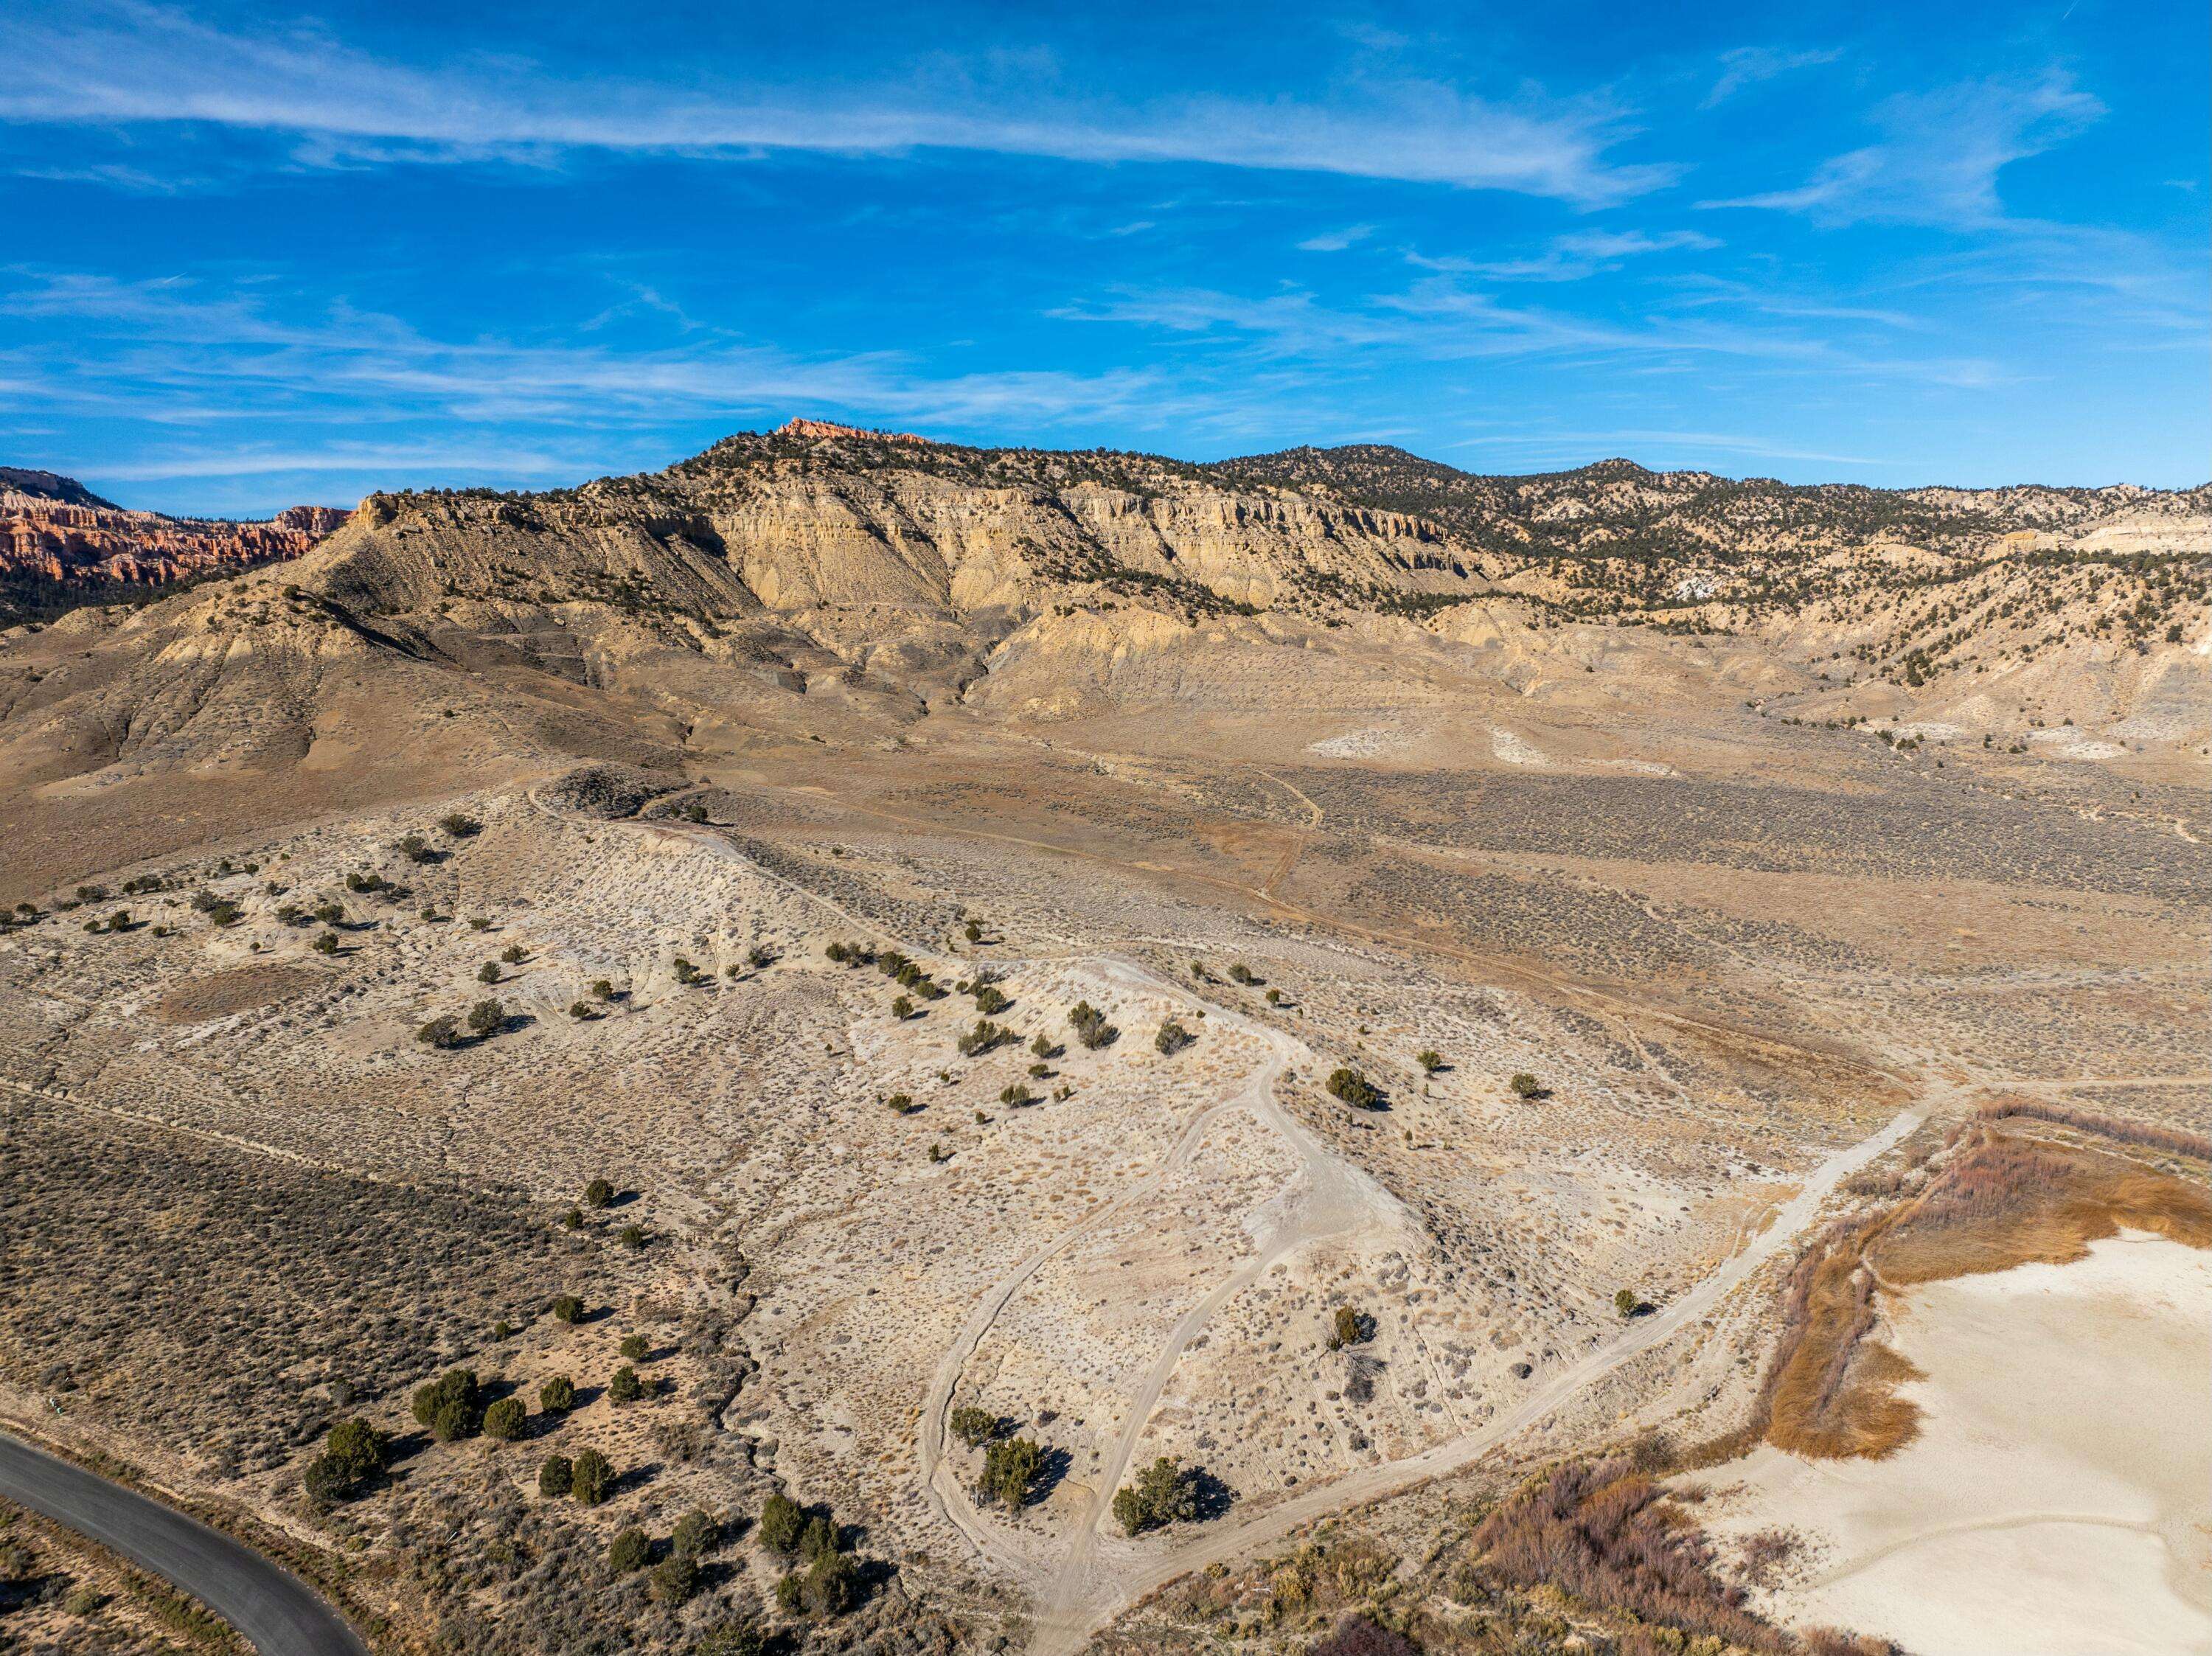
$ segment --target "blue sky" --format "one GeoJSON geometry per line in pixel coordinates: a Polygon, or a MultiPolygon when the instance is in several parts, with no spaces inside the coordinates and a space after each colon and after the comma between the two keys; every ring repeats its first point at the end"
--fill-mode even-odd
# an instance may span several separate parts
{"type": "Polygon", "coordinates": [[[729,432],[806,413],[969,441],[1136,447],[1205,459],[1305,442],[1390,441],[1478,471],[1548,470],[1608,456],[1807,482],[2194,483],[2208,476],[2208,28],[2203,6],[2072,1],[1998,5],[1097,6],[380,3],[313,9],[11,0],[0,20],[0,461],[62,469],[126,504],[245,515],[401,484],[541,486],[664,464],[729,432]]]}

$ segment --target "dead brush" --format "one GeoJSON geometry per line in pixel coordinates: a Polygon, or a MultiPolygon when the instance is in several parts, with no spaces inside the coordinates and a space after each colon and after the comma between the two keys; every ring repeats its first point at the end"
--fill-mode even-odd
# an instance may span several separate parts
{"type": "Polygon", "coordinates": [[[2212,1136],[2106,1116],[2069,1107],[2023,1098],[2006,1098],[1983,1105],[1978,1113],[1981,1120],[1991,1122],[2012,1116],[2040,1120],[2101,1136],[2114,1141],[2200,1160],[2212,1160],[2212,1136]]]}
{"type": "Polygon", "coordinates": [[[1625,1611],[1652,1627],[1695,1637],[1710,1637],[1753,1653],[1788,1653],[1798,1647],[1792,1636],[1746,1609],[1746,1592],[1717,1574],[1711,1544],[1650,1478],[1637,1474],[1625,1459],[1565,1465],[1532,1479],[1476,1526],[1468,1545],[1482,1571],[1514,1586],[1532,1590],[1547,1584],[1593,1610],[1625,1611]]]}
{"type": "Polygon", "coordinates": [[[2148,1230],[2196,1247],[2212,1246],[2212,1201],[2200,1187],[2116,1155],[1992,1131],[1987,1116],[1959,1130],[1920,1190],[1879,1215],[1832,1224],[1800,1259],[1784,1295],[1782,1334],[1755,1408],[1753,1428],[1779,1447],[1814,1458],[1879,1457],[1910,1441],[1919,1411],[1894,1389],[1917,1372],[1893,1350],[1869,1339],[1880,1317],[1876,1290],[2002,1270],[2033,1262],[2063,1264],[2082,1258],[2089,1243],[2126,1228],[2148,1230]]]}

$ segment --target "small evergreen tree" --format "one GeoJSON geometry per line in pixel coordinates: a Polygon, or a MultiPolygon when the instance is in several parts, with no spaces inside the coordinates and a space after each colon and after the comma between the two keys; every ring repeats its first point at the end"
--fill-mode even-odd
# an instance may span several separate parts
{"type": "Polygon", "coordinates": [[[1017,1509],[1027,1504],[1032,1487],[1043,1471],[1045,1462],[1042,1447],[1030,1440],[1018,1438],[990,1444],[987,1450],[982,1485],[988,1495],[1017,1509]]]}
{"type": "Polygon", "coordinates": [[[665,1609],[673,1610],[685,1604],[697,1593],[702,1584],[702,1574],[696,1557],[678,1551],[653,1568],[649,1580],[649,1592],[654,1602],[665,1609]]]}
{"type": "Polygon", "coordinates": [[[757,1529],[762,1544],[772,1551],[787,1556],[797,1555],[805,1526],[805,1515],[796,1501],[783,1493],[771,1494],[764,1502],[757,1529]]]}
{"type": "Polygon", "coordinates": [[[1353,1108],[1371,1109],[1378,1107],[1382,1101],[1382,1095],[1358,1071],[1341,1065],[1332,1072],[1326,1083],[1327,1091],[1353,1108]]]}
{"type": "Polygon", "coordinates": [[[714,1550],[721,1539],[721,1527],[715,1519],[704,1509],[694,1508],[684,1515],[675,1526],[672,1539],[672,1549],[677,1556],[697,1558],[714,1550]]]}
{"type": "Polygon", "coordinates": [[[572,1492],[581,1505],[594,1506],[603,1503],[611,1493],[615,1475],[611,1464],[600,1452],[587,1448],[576,1457],[574,1465],[572,1492]]]}
{"type": "Polygon", "coordinates": [[[994,1412],[971,1404],[953,1409],[948,1422],[953,1434],[972,1448],[997,1435],[1000,1429],[1000,1417],[994,1412]]]}

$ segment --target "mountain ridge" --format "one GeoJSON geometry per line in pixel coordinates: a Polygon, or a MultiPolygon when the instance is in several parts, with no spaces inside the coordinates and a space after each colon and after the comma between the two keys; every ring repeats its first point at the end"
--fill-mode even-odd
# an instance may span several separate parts
{"type": "Polygon", "coordinates": [[[126,508],[96,494],[75,478],[32,468],[0,467],[0,622],[59,613],[76,604],[131,596],[297,557],[344,523],[351,513],[339,508],[296,505],[266,520],[200,519],[126,508]]]}

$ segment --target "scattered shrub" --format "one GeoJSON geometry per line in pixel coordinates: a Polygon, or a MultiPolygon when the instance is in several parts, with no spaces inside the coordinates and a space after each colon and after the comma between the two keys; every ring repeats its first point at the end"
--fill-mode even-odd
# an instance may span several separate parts
{"type": "Polygon", "coordinates": [[[963,1405],[953,1410],[948,1422],[953,1434],[971,1448],[997,1436],[1001,1429],[1000,1416],[994,1412],[974,1405],[963,1405]]]}
{"type": "Polygon", "coordinates": [[[764,1501],[757,1529],[762,1544],[772,1551],[786,1556],[796,1556],[805,1529],[805,1515],[796,1501],[781,1493],[771,1494],[764,1501]]]}
{"type": "Polygon", "coordinates": [[[1357,1070],[1340,1065],[1330,1074],[1326,1083],[1328,1092],[1352,1107],[1370,1110],[1379,1107],[1382,1101],[1382,1093],[1357,1070]]]}
{"type": "Polygon", "coordinates": [[[979,1018],[973,1028],[964,1032],[957,1038],[957,1047],[961,1055],[968,1057],[981,1056],[1013,1037],[1013,1032],[985,1018],[979,1018]]]}
{"type": "Polygon", "coordinates": [[[550,1307],[551,1313],[556,1319],[566,1324],[575,1325],[581,1321],[584,1313],[584,1307],[580,1299],[572,1294],[556,1296],[550,1307]]]}
{"type": "Polygon", "coordinates": [[[1088,1050],[1099,1050],[1109,1045],[1118,1037],[1119,1030],[1108,1021],[1104,1015],[1085,1000],[1079,1002],[1068,1013],[1068,1022],[1076,1031],[1079,1042],[1088,1050]]]}
{"type": "Polygon", "coordinates": [[[611,1378],[607,1394],[615,1404],[626,1404],[638,1400],[643,1394],[642,1384],[634,1368],[625,1363],[617,1368],[611,1378]]]}
{"type": "Polygon", "coordinates": [[[573,1464],[568,1456],[555,1454],[547,1457],[541,1465],[538,1481],[539,1493],[549,1497],[557,1497],[568,1495],[573,1489],[573,1464]]]}
{"type": "Polygon", "coordinates": [[[1139,1473],[1135,1483],[1116,1492],[1112,1503],[1113,1514],[1130,1536],[1175,1522],[1195,1520],[1200,1510],[1195,1472],[1183,1469],[1176,1459],[1162,1455],[1139,1473]]]}
{"type": "Polygon", "coordinates": [[[587,1448],[574,1459],[571,1491],[581,1505],[592,1506],[603,1503],[611,1493],[615,1477],[611,1465],[601,1452],[587,1448]]]}
{"type": "Polygon", "coordinates": [[[453,1368],[434,1381],[417,1387],[410,1398],[410,1410],[416,1422],[429,1429],[441,1442],[472,1434],[481,1423],[483,1401],[475,1371],[465,1368],[453,1368]]]}
{"type": "Polygon", "coordinates": [[[605,1209],[611,1205],[617,1192],[611,1182],[603,1177],[592,1179],[586,1186],[583,1194],[583,1201],[586,1206],[595,1209],[605,1209]]]}
{"type": "Polygon", "coordinates": [[[539,1388],[538,1398],[541,1410],[550,1414],[565,1414],[576,1405],[576,1389],[572,1379],[565,1375],[555,1375],[545,1380],[539,1388]]]}
{"type": "Polygon", "coordinates": [[[526,1430],[527,1418],[526,1406],[518,1399],[511,1397],[499,1399],[492,1403],[485,1409],[483,1419],[483,1435],[496,1441],[513,1441],[523,1437],[526,1430]]]}
{"type": "Polygon", "coordinates": [[[321,1501],[353,1499],[381,1474],[386,1465],[389,1441],[365,1419],[355,1417],[333,1425],[326,1437],[325,1449],[308,1467],[303,1479],[310,1494],[321,1501]]]}
{"type": "Polygon", "coordinates": [[[757,1624],[748,1622],[722,1623],[708,1630],[693,1647],[693,1656],[765,1656],[769,1647],[766,1635],[757,1624]]]}
{"type": "Polygon", "coordinates": [[[1156,1032],[1155,1040],[1156,1051],[1165,1056],[1173,1056],[1192,1044],[1194,1038],[1179,1021],[1170,1018],[1162,1022],[1156,1032]]]}
{"type": "Polygon", "coordinates": [[[676,1556],[696,1558],[713,1550],[720,1543],[721,1526],[713,1515],[703,1509],[693,1508],[675,1525],[671,1544],[676,1556]]]}
{"type": "Polygon", "coordinates": [[[860,1583],[857,1568],[847,1554],[833,1550],[817,1556],[805,1573],[799,1592],[801,1604],[811,1614],[823,1617],[844,1614],[858,1604],[860,1583]]]}
{"type": "Polygon", "coordinates": [[[986,1452],[982,1485],[986,1495],[1017,1509],[1028,1503],[1033,1486],[1044,1470],[1045,1458],[1041,1447],[1030,1440],[1018,1438],[990,1443],[986,1452]]]}
{"type": "Polygon", "coordinates": [[[650,1561],[652,1550],[650,1539],[642,1529],[629,1527],[617,1532],[610,1544],[608,1556],[611,1568],[617,1574],[629,1574],[644,1567],[650,1561]]]}
{"type": "Polygon", "coordinates": [[[696,1557],[678,1551],[653,1568],[649,1580],[649,1592],[654,1602],[666,1609],[677,1609],[696,1596],[702,1584],[702,1573],[696,1557]]]}

